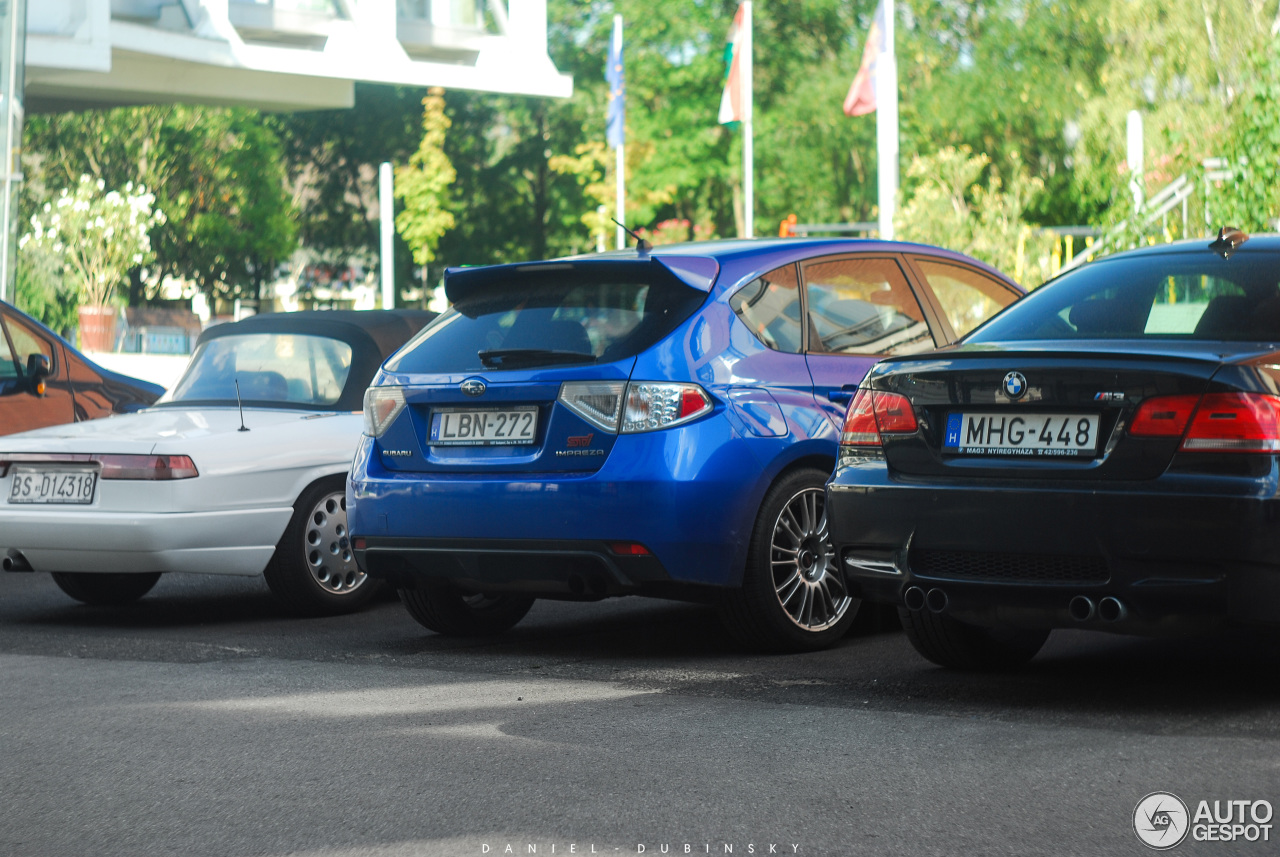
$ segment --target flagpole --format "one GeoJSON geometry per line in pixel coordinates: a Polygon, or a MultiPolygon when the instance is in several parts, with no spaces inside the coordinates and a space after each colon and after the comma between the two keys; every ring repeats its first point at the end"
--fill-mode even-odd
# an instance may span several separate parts
{"type": "MultiPolygon", "coordinates": [[[[625,207],[625,132],[622,139],[616,149],[616,210],[615,219],[621,224],[626,224],[625,207]]],[[[621,56],[623,34],[623,20],[621,14],[614,14],[613,45],[615,55],[621,56]]],[[[616,227],[616,247],[621,250],[626,248],[626,234],[622,225],[616,227]]]]}
{"type": "Polygon", "coordinates": [[[884,0],[884,51],[877,60],[876,74],[877,157],[879,214],[878,226],[880,239],[893,241],[894,235],[893,219],[895,214],[899,161],[898,116],[898,85],[895,44],[895,17],[893,0],[884,0]]]}
{"type": "Polygon", "coordinates": [[[745,237],[749,238],[754,237],[754,191],[753,168],[754,164],[753,139],[753,25],[751,0],[747,0],[743,3],[744,19],[744,41],[742,49],[743,123],[744,136],[743,141],[744,176],[744,223],[745,237]]]}

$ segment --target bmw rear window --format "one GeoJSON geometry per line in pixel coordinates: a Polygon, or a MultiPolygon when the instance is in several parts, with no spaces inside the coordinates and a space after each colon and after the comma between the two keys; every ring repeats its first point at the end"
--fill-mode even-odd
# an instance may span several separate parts
{"type": "Polygon", "coordinates": [[[1169,339],[1255,341],[1280,341],[1280,259],[1274,253],[1240,252],[1225,260],[1208,251],[1166,253],[1101,260],[1074,270],[1018,301],[966,339],[966,343],[1021,341],[1043,339],[1169,339]]]}
{"type": "Polygon", "coordinates": [[[697,309],[708,295],[649,265],[630,273],[613,266],[597,274],[585,266],[571,270],[513,271],[511,278],[472,290],[420,332],[386,364],[389,371],[412,373],[453,373],[539,366],[614,362],[637,355],[666,336],[697,309]]]}

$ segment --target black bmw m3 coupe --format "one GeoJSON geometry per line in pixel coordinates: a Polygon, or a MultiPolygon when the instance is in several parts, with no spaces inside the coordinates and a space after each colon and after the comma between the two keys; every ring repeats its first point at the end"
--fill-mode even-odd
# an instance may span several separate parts
{"type": "Polygon", "coordinates": [[[921,655],[945,667],[984,669],[1018,664],[1033,657],[1054,627],[1138,634],[1180,633],[1225,622],[1247,624],[1280,623],[1280,238],[1223,230],[1217,240],[1189,241],[1117,254],[1070,271],[1016,303],[955,345],[938,351],[884,360],[870,372],[850,405],[842,432],[839,462],[827,489],[827,512],[839,563],[861,598],[898,605],[908,636],[921,655]]]}

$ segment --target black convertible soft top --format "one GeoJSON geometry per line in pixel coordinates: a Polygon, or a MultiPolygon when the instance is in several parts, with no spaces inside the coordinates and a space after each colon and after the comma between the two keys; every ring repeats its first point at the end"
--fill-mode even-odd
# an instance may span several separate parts
{"type": "Polygon", "coordinates": [[[364,393],[381,364],[414,334],[438,314],[428,310],[325,310],[260,314],[235,322],[222,323],[206,329],[197,340],[196,347],[214,339],[227,336],[268,333],[283,333],[329,337],[346,343],[352,348],[351,368],[341,395],[327,410],[353,411],[362,408],[364,393]]]}

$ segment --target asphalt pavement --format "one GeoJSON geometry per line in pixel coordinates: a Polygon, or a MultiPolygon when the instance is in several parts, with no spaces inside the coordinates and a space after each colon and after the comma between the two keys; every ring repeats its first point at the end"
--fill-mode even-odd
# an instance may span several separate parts
{"type": "MultiPolygon", "coordinates": [[[[917,656],[900,632],[862,632],[830,651],[798,656],[753,656],[727,642],[713,613],[697,606],[638,599],[582,604],[539,602],[521,625],[502,637],[463,641],[431,635],[391,600],[355,616],[305,621],[282,614],[260,580],[170,575],[136,606],[107,609],[77,605],[41,574],[0,577],[0,855],[324,855],[800,854],[805,855],[1117,855],[1150,853],[1134,832],[1135,806],[1149,792],[1171,791],[1195,813],[1200,801],[1280,801],[1280,636],[1234,633],[1179,640],[1144,640],[1057,632],[1029,669],[1010,675],[966,675],[937,669],[917,656]]],[[[1190,835],[1171,854],[1275,854],[1273,841],[1195,841],[1190,835]]]]}

